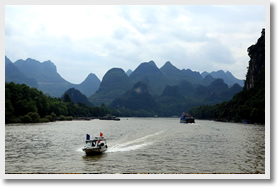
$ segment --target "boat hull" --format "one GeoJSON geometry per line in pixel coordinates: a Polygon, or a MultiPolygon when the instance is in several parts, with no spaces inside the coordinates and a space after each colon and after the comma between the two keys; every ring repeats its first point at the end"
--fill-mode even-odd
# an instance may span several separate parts
{"type": "Polygon", "coordinates": [[[180,123],[195,123],[195,119],[180,119],[180,123]]]}
{"type": "Polygon", "coordinates": [[[107,148],[101,148],[103,149],[99,148],[85,148],[81,149],[87,154],[85,155],[94,155],[101,154],[107,150],[107,148]]]}

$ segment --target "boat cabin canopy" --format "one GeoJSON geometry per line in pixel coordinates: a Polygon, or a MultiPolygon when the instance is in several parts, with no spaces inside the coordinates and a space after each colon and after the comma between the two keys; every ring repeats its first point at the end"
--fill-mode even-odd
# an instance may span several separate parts
{"type": "Polygon", "coordinates": [[[104,142],[107,140],[105,139],[94,139],[92,140],[86,140],[86,144],[88,142],[98,142],[96,141],[104,142]]]}
{"type": "Polygon", "coordinates": [[[100,138],[100,139],[86,140],[86,145],[89,147],[96,147],[94,146],[99,145],[104,144],[102,145],[106,144],[106,140],[104,138],[100,138]]]}

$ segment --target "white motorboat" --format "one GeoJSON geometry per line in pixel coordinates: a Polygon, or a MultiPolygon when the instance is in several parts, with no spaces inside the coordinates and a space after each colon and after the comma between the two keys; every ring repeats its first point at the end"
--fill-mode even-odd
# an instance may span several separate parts
{"type": "Polygon", "coordinates": [[[106,151],[108,147],[106,141],[106,139],[104,138],[102,133],[101,132],[99,137],[95,137],[94,139],[90,139],[90,135],[88,133],[86,136],[86,143],[84,147],[84,148],[81,149],[87,154],[85,155],[91,155],[100,154],[106,151]]]}

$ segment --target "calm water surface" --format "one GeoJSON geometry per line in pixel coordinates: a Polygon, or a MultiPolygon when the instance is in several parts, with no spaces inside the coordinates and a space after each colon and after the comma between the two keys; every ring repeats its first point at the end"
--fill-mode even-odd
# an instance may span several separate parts
{"type": "Polygon", "coordinates": [[[14,124],[6,125],[5,130],[5,173],[12,173],[123,173],[265,173],[265,129],[263,125],[238,124],[234,123],[223,123],[211,121],[196,120],[196,124],[180,124],[178,118],[121,118],[121,121],[109,121],[101,120],[81,121],[59,122],[35,124],[14,124]],[[108,151],[101,155],[93,156],[86,156],[82,150],[87,132],[91,137],[99,135],[101,131],[108,142],[108,151]]]}

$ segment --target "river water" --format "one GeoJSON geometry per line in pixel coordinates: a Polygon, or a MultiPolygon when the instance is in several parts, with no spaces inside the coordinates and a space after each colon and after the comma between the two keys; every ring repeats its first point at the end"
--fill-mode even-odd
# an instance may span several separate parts
{"type": "Polygon", "coordinates": [[[31,124],[10,124],[5,126],[5,173],[100,173],[104,174],[123,173],[236,173],[265,173],[265,130],[264,125],[238,124],[234,123],[225,123],[202,120],[198,120],[193,124],[180,124],[178,118],[121,118],[120,121],[93,120],[89,121],[73,121],[31,124]],[[100,155],[92,156],[86,156],[82,149],[85,143],[86,133],[90,134],[91,137],[98,136],[101,131],[107,140],[108,146],[108,151],[100,155]]]}

